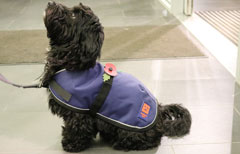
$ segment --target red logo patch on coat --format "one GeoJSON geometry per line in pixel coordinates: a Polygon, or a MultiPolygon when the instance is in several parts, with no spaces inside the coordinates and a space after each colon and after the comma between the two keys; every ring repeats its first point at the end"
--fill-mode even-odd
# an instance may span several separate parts
{"type": "Polygon", "coordinates": [[[151,108],[148,104],[144,102],[141,107],[140,114],[139,112],[138,118],[142,119],[142,120],[146,121],[147,116],[148,118],[149,112],[151,108]]]}

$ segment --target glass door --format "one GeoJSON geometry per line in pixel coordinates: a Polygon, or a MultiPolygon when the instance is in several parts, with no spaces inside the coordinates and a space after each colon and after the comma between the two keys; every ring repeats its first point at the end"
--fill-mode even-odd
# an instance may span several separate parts
{"type": "Polygon", "coordinates": [[[183,15],[183,14],[188,16],[192,15],[193,9],[193,0],[159,0],[172,14],[177,15],[183,15]]]}

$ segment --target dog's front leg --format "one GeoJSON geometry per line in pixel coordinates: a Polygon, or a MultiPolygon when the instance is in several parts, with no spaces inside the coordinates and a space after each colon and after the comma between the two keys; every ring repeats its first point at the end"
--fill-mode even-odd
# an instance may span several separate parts
{"type": "Polygon", "coordinates": [[[78,113],[74,113],[73,115],[64,118],[64,122],[65,126],[63,127],[62,134],[63,137],[62,142],[63,149],[68,152],[79,152],[85,149],[90,147],[91,143],[96,136],[97,132],[95,127],[95,123],[93,119],[87,115],[80,114],[78,113]]]}

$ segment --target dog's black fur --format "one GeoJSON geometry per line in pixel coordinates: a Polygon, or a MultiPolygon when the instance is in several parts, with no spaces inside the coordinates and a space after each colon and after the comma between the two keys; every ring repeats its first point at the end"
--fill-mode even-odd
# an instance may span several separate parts
{"type": "MultiPolygon", "coordinates": [[[[189,133],[191,122],[191,116],[187,109],[177,104],[167,105],[159,105],[158,108],[157,122],[152,128],[143,132],[129,131],[115,126],[99,119],[94,118],[87,114],[81,114],[70,110],[59,105],[50,94],[49,99],[49,107],[52,113],[64,119],[64,126],[62,132],[62,145],[64,150],[70,152],[78,152],[88,148],[98,132],[99,132],[102,139],[110,143],[115,149],[128,150],[144,150],[156,147],[160,144],[161,136],[180,137],[189,133]]],[[[103,43],[104,37],[103,27],[101,25],[98,18],[89,7],[80,4],[72,8],[68,8],[61,4],[53,2],[49,2],[45,12],[44,22],[47,29],[47,34],[50,41],[50,46],[51,48],[47,56],[47,62],[44,75],[42,79],[42,86],[47,87],[52,78],[56,72],[62,69],[66,69],[70,71],[81,70],[87,70],[95,65],[98,58],[100,58],[101,48],[103,43]]]]}

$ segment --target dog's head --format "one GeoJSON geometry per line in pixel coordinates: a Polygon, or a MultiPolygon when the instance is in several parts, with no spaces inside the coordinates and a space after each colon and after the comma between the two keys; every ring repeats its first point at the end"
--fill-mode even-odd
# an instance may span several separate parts
{"type": "Polygon", "coordinates": [[[47,31],[47,35],[50,40],[51,51],[48,54],[48,60],[60,65],[65,65],[64,68],[71,70],[81,69],[79,70],[87,69],[94,66],[96,62],[96,59],[100,57],[101,48],[103,43],[104,37],[103,28],[100,23],[98,18],[89,7],[85,6],[80,3],[79,5],[69,8],[59,3],[49,1],[47,7],[45,11],[44,21],[47,31]]]}

